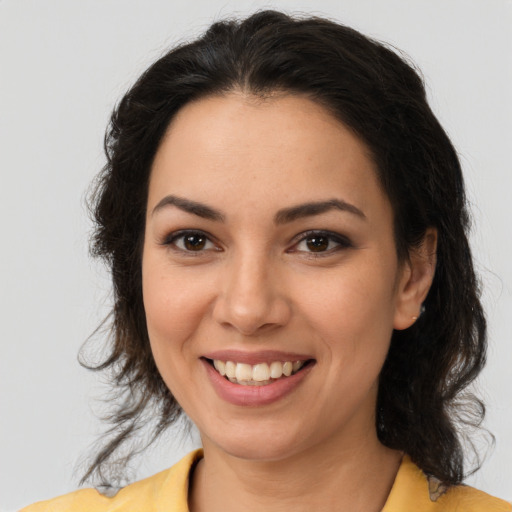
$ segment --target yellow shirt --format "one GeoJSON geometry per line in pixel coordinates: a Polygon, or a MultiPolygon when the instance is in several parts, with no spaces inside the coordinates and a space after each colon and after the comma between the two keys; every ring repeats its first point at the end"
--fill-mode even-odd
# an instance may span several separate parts
{"type": "MultiPolygon", "coordinates": [[[[194,463],[202,457],[202,450],[196,450],[186,456],[174,466],[153,476],[130,485],[122,489],[113,498],[108,498],[93,489],[82,489],[51,500],[37,503],[19,512],[188,512],[187,498],[189,473],[194,463]]],[[[428,479],[420,469],[406,455],[402,462],[386,504],[381,512],[512,512],[512,507],[509,503],[467,486],[451,487],[446,493],[435,479],[428,479]]]]}

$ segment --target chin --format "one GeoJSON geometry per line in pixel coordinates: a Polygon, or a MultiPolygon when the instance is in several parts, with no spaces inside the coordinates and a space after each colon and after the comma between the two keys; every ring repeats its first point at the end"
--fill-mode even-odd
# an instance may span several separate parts
{"type": "Polygon", "coordinates": [[[283,422],[272,421],[274,422],[261,422],[257,425],[253,423],[248,425],[241,422],[237,425],[233,424],[230,428],[225,428],[220,435],[216,433],[211,436],[202,435],[203,445],[206,451],[211,444],[233,457],[247,460],[262,461],[272,461],[283,460],[293,456],[304,449],[305,435],[300,435],[291,428],[283,428],[283,422]]]}

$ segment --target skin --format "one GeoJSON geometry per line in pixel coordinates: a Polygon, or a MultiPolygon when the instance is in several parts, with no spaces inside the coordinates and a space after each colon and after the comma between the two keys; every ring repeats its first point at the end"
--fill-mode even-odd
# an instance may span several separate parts
{"type": "Polygon", "coordinates": [[[143,293],[149,336],[156,363],[165,383],[201,432],[205,456],[195,469],[190,488],[190,511],[319,510],[379,511],[386,501],[402,456],[380,444],[375,433],[375,408],[379,374],[386,356],[393,329],[404,329],[412,325],[431,284],[435,266],[435,232],[428,231],[423,244],[406,262],[398,262],[394,240],[392,207],[378,181],[375,166],[364,143],[323,108],[305,97],[278,94],[263,100],[235,92],[224,96],[209,97],[186,105],[173,120],[157,152],[150,179],[143,261],[143,293]],[[213,389],[201,357],[210,351],[228,349],[250,352],[277,350],[305,354],[316,362],[295,390],[277,401],[263,406],[247,407],[224,402],[213,389]],[[280,223],[274,222],[277,212],[300,204],[335,199],[346,202],[362,213],[335,208],[280,223]],[[170,195],[203,204],[220,213],[223,220],[207,219],[164,200],[170,195]],[[313,252],[305,234],[313,229],[337,233],[321,251],[313,252]],[[181,230],[200,231],[207,238],[200,250],[190,250],[176,233],[181,230]]]}

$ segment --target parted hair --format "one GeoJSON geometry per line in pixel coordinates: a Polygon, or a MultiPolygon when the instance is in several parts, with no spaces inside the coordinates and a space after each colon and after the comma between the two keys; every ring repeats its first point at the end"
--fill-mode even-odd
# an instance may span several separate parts
{"type": "Polygon", "coordinates": [[[390,349],[380,376],[375,425],[382,444],[404,452],[426,473],[449,485],[460,483],[469,471],[464,457],[463,432],[481,423],[485,406],[465,390],[484,366],[486,347],[486,325],[468,240],[469,218],[460,163],[454,147],[428,105],[423,80],[410,61],[394,49],[341,24],[320,17],[292,16],[276,11],[260,11],[244,19],[228,19],[216,22],[198,39],[171,49],[144,72],[114,109],[105,137],[106,164],[93,185],[89,203],[95,224],[90,251],[107,262],[113,281],[113,311],[107,320],[110,330],[103,360],[87,367],[107,372],[117,398],[107,419],[111,423],[83,478],[103,485],[115,483],[135,449],[127,449],[145,424],[151,424],[149,442],[155,439],[181,416],[181,409],[159,375],[150,349],[142,296],[141,267],[148,186],[153,159],[168,125],[181,107],[195,99],[237,91],[262,97],[276,92],[303,95],[325,107],[332,115],[349,128],[364,142],[377,166],[379,180],[392,205],[397,255],[404,262],[431,226],[439,233],[435,276],[420,317],[409,329],[393,332],[390,349]]]}

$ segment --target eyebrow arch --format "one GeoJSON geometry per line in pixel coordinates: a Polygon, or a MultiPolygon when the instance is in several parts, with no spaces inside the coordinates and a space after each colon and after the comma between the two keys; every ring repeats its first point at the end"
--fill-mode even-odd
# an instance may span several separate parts
{"type": "Polygon", "coordinates": [[[283,209],[277,212],[274,219],[275,224],[283,224],[291,222],[300,218],[317,215],[336,209],[354,214],[362,219],[366,220],[366,216],[360,209],[353,205],[342,200],[333,198],[325,201],[306,203],[283,209]]]}
{"type": "MultiPolygon", "coordinates": [[[[365,214],[358,208],[351,204],[339,199],[332,199],[324,201],[306,203],[282,209],[277,212],[274,218],[274,223],[277,225],[288,223],[301,218],[311,216],[318,215],[329,211],[335,209],[351,213],[363,219],[366,219],[365,214]]],[[[174,206],[186,212],[212,221],[225,222],[225,215],[219,211],[201,203],[173,195],[168,195],[161,200],[153,209],[151,215],[153,215],[167,206],[174,206]]]]}
{"type": "Polygon", "coordinates": [[[221,212],[201,203],[173,195],[169,195],[160,200],[159,202],[153,209],[151,215],[153,215],[167,206],[174,206],[186,212],[209,220],[221,222],[225,221],[225,216],[221,212]]]}

